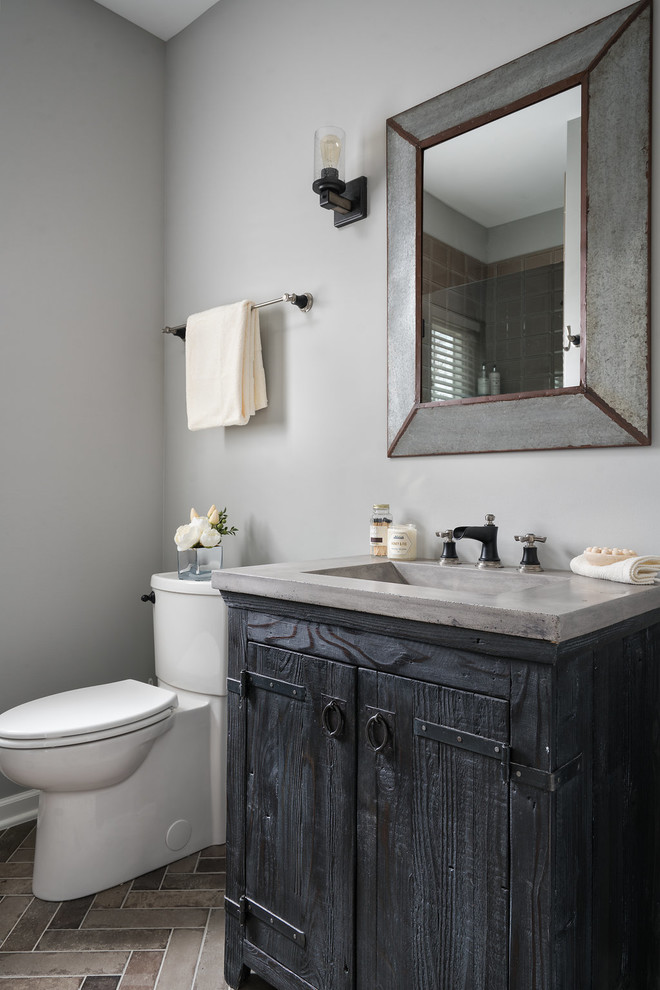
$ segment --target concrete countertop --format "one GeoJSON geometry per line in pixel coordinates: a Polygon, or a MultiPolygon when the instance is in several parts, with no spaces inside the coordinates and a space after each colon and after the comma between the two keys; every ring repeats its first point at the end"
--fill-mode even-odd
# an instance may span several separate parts
{"type": "Polygon", "coordinates": [[[516,568],[481,570],[469,564],[441,568],[437,561],[389,561],[384,557],[357,556],[261,565],[213,571],[212,586],[218,590],[400,618],[429,623],[551,641],[557,643],[584,635],[660,607],[660,582],[642,587],[577,576],[568,570],[520,574],[516,568]]]}

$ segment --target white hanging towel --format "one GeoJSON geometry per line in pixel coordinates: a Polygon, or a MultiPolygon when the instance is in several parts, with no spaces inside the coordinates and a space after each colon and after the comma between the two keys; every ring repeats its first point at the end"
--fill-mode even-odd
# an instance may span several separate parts
{"type": "Polygon", "coordinates": [[[189,316],[186,326],[186,394],[188,427],[191,431],[220,426],[245,425],[254,413],[267,405],[266,385],[263,365],[258,312],[249,300],[233,303],[189,316]]]}

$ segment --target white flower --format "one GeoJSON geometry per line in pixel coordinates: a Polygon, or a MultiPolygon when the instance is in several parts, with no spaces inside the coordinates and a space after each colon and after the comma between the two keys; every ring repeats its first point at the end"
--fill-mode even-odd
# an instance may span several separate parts
{"type": "Polygon", "coordinates": [[[220,520],[219,513],[214,503],[210,508],[207,514],[209,521],[209,523],[213,526],[217,525],[220,520]]]}
{"type": "Polygon", "coordinates": [[[174,540],[180,550],[185,550],[193,548],[200,540],[200,535],[208,526],[208,518],[196,516],[191,523],[179,527],[175,533],[174,540]]]}
{"type": "Polygon", "coordinates": [[[216,547],[221,541],[221,537],[217,530],[213,529],[210,526],[202,531],[199,537],[199,541],[203,547],[210,548],[216,547]]]}

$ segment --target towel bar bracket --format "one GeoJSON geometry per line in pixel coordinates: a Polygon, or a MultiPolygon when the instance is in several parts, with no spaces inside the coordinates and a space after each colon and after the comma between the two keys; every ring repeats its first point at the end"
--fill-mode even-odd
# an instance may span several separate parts
{"type": "MultiPolygon", "coordinates": [[[[285,293],[278,298],[255,304],[253,304],[253,308],[257,309],[283,302],[288,302],[294,305],[303,312],[307,312],[312,308],[313,302],[313,297],[311,292],[301,294],[285,293]]],[[[185,342],[186,328],[186,324],[174,327],[167,327],[163,328],[162,333],[173,334],[185,342]]]]}

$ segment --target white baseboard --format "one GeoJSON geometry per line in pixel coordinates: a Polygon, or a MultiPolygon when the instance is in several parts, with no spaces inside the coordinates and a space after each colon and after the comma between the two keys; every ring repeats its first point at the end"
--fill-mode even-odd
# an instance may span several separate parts
{"type": "Polygon", "coordinates": [[[39,790],[29,790],[0,799],[0,829],[7,828],[37,818],[39,790]]]}

